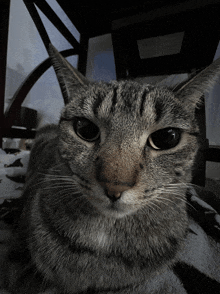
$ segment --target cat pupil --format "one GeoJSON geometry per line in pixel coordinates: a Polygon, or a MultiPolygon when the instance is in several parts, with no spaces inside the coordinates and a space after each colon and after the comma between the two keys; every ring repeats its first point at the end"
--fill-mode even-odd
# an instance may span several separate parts
{"type": "Polygon", "coordinates": [[[83,118],[77,118],[74,124],[74,129],[77,135],[82,139],[88,141],[94,141],[99,138],[100,132],[98,127],[93,123],[87,119],[83,118]]]}
{"type": "Polygon", "coordinates": [[[152,148],[157,150],[160,149],[164,150],[174,148],[179,143],[181,136],[181,132],[179,129],[175,128],[166,128],[157,131],[150,135],[149,140],[148,139],[149,144],[152,148]]]}

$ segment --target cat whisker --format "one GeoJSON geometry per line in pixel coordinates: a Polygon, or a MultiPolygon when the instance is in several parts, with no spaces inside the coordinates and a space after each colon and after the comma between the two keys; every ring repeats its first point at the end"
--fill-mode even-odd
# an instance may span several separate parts
{"type": "Polygon", "coordinates": [[[73,180],[73,178],[69,176],[56,175],[50,174],[45,174],[46,178],[47,178],[51,179],[49,180],[58,179],[73,180]]]}
{"type": "Polygon", "coordinates": [[[158,190],[157,188],[157,193],[165,193],[169,194],[169,193],[173,194],[175,191],[175,194],[185,198],[185,193],[180,193],[182,192],[178,190],[180,189],[170,188],[162,188],[164,189],[159,188],[158,190]]]}
{"type": "MultiPolygon", "coordinates": [[[[65,196],[68,197],[74,197],[74,199],[76,199],[79,193],[75,191],[70,190],[66,190],[61,192],[60,191],[56,191],[57,195],[61,197],[65,196]]],[[[63,200],[64,198],[61,199],[60,197],[60,200],[63,200]]]]}
{"type": "MultiPolygon", "coordinates": [[[[65,198],[65,205],[66,205],[70,206],[68,205],[74,204],[78,202],[78,204],[82,204],[86,202],[84,201],[87,201],[86,197],[82,194],[80,193],[76,193],[75,196],[70,198],[69,192],[68,194],[66,193],[64,193],[60,195],[58,194],[60,197],[59,199],[54,200],[54,203],[59,204],[59,203],[62,204],[65,198]]],[[[73,195],[74,194],[70,195],[73,196],[73,195]]]]}
{"type": "Polygon", "coordinates": [[[44,184],[50,183],[52,182],[56,182],[56,184],[63,185],[64,183],[69,184],[71,183],[72,185],[76,184],[74,180],[72,179],[66,179],[62,178],[50,179],[45,178],[43,179],[40,181],[39,181],[35,184],[33,186],[44,184]]]}
{"type": "Polygon", "coordinates": [[[44,179],[49,181],[53,181],[54,179],[54,181],[59,180],[74,181],[74,179],[72,177],[68,176],[55,175],[49,174],[45,174],[45,178],[44,179]]]}
{"type": "Polygon", "coordinates": [[[77,199],[82,198],[82,195],[79,195],[78,191],[77,193],[72,191],[63,191],[63,193],[58,193],[59,196],[64,197],[64,196],[67,197],[71,197],[73,199],[77,199]]]}
{"type": "Polygon", "coordinates": [[[174,193],[174,191],[161,191],[160,190],[160,195],[156,195],[152,200],[158,201],[159,203],[160,199],[161,199],[173,204],[177,205],[174,200],[168,199],[167,197],[163,197],[159,196],[162,194],[170,194],[175,195],[175,199],[177,199],[185,203],[195,209],[190,203],[186,200],[184,195],[179,193],[174,193]]]}
{"type": "MultiPolygon", "coordinates": [[[[165,194],[169,193],[176,196],[174,197],[177,198],[177,199],[182,201],[186,203],[186,204],[190,206],[195,210],[197,209],[190,203],[188,203],[190,202],[186,200],[188,199],[183,198],[183,195],[177,193],[173,193],[173,191],[171,192],[162,192],[160,193],[165,194]],[[179,197],[176,197],[177,196],[179,197]]],[[[173,203],[175,203],[175,202],[171,200],[166,198],[167,197],[162,197],[163,199],[169,201],[173,203]]],[[[158,199],[159,199],[160,196],[155,197],[158,199]]]]}
{"type": "Polygon", "coordinates": [[[150,208],[150,204],[151,206],[154,206],[154,209],[158,208],[157,209],[160,209],[160,207],[154,203],[153,202],[149,201],[149,204],[148,204],[150,208]],[[155,207],[157,207],[155,208],[155,207]]]}
{"type": "Polygon", "coordinates": [[[184,198],[185,198],[185,193],[182,193],[179,189],[173,188],[160,188],[155,192],[160,193],[167,193],[167,194],[175,192],[175,194],[180,196],[184,198]]]}
{"type": "Polygon", "coordinates": [[[162,210],[161,209],[156,203],[150,202],[149,202],[147,206],[143,207],[142,207],[140,211],[142,211],[144,215],[148,215],[150,210],[151,216],[152,219],[156,219],[156,212],[157,214],[158,210],[162,210]]]}
{"type": "Polygon", "coordinates": [[[183,186],[181,187],[192,188],[201,189],[201,187],[195,184],[191,183],[187,183],[181,182],[183,183],[171,183],[165,186],[167,187],[171,187],[169,186],[174,187],[172,186],[176,187],[174,186],[179,187],[183,186]]]}
{"type": "Polygon", "coordinates": [[[43,189],[45,189],[46,191],[46,189],[50,190],[50,188],[56,189],[56,188],[60,189],[58,188],[65,188],[63,187],[68,188],[66,187],[70,188],[74,188],[78,186],[75,184],[68,184],[64,183],[58,184],[59,183],[52,185],[49,187],[43,187],[43,189]]]}
{"type": "Polygon", "coordinates": [[[164,203],[165,205],[169,205],[170,202],[171,203],[177,205],[174,201],[170,201],[165,197],[157,197],[151,200],[159,203],[164,203]],[[169,202],[169,203],[166,203],[160,200],[163,200],[169,202]]]}
{"type": "MultiPolygon", "coordinates": [[[[56,189],[56,193],[62,194],[63,192],[70,191],[76,194],[80,192],[79,191],[78,189],[75,189],[75,187],[70,187],[72,186],[68,187],[63,187],[61,190],[60,187],[57,191],[56,189]]],[[[47,187],[42,190],[48,190],[48,187],[47,187]]]]}
{"type": "Polygon", "coordinates": [[[57,164],[50,168],[50,170],[59,172],[61,170],[57,170],[55,169],[61,167],[65,165],[64,161],[63,163],[61,163],[57,164]]]}
{"type": "Polygon", "coordinates": [[[179,187],[181,186],[176,186],[172,185],[174,186],[166,186],[166,187],[162,189],[157,189],[160,190],[162,192],[166,192],[171,193],[175,192],[176,196],[178,193],[178,195],[186,197],[185,192],[183,195],[180,190],[179,192],[179,187]]]}
{"type": "Polygon", "coordinates": [[[70,176],[68,175],[63,175],[50,173],[46,172],[48,173],[38,172],[37,173],[37,174],[47,176],[55,177],[66,178],[70,178],[70,176]]]}
{"type": "MultiPolygon", "coordinates": [[[[175,203],[175,201],[171,199],[166,198],[168,197],[163,197],[160,193],[160,196],[155,197],[154,199],[164,199],[169,202],[171,203],[175,203]]],[[[175,195],[175,197],[175,199],[177,199],[184,202],[185,204],[186,202],[186,200],[181,198],[182,197],[176,197],[176,196],[180,196],[179,195],[173,194],[171,195],[175,195]]],[[[164,194],[168,194],[166,193],[161,193],[164,194]]]]}
{"type": "Polygon", "coordinates": [[[79,203],[81,206],[81,208],[87,204],[88,203],[90,203],[86,196],[82,194],[81,197],[74,198],[69,201],[68,204],[69,205],[73,204],[75,205],[77,203],[79,207],[79,203]],[[82,201],[80,203],[80,200],[84,200],[82,201]]]}

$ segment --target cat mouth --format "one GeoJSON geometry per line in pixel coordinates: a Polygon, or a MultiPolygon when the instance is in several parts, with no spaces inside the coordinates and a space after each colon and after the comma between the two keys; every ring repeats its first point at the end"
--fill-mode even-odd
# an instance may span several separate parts
{"type": "Polygon", "coordinates": [[[108,202],[104,201],[105,202],[99,201],[93,201],[93,204],[100,213],[108,217],[111,217],[120,218],[127,215],[131,213],[131,212],[128,206],[123,203],[119,200],[117,201],[113,201],[109,200],[108,202]]]}
{"type": "Polygon", "coordinates": [[[110,203],[110,204],[107,208],[114,211],[120,211],[121,210],[118,204],[114,202],[110,203]]]}
{"type": "Polygon", "coordinates": [[[89,200],[94,207],[102,214],[106,216],[109,216],[119,218],[133,213],[137,210],[135,206],[130,203],[125,200],[126,197],[125,192],[121,192],[119,196],[114,190],[112,194],[110,190],[108,193],[103,189],[98,189],[93,193],[93,197],[89,197],[89,200]]]}
{"type": "Polygon", "coordinates": [[[106,205],[105,206],[103,210],[104,212],[104,214],[112,216],[117,218],[121,218],[125,216],[129,215],[135,212],[133,208],[126,204],[119,201],[112,202],[112,201],[106,205]]]}
{"type": "Polygon", "coordinates": [[[119,218],[121,218],[129,214],[127,210],[128,209],[122,209],[124,208],[120,207],[114,203],[113,203],[109,205],[103,210],[103,211],[106,216],[114,217],[119,218]]]}

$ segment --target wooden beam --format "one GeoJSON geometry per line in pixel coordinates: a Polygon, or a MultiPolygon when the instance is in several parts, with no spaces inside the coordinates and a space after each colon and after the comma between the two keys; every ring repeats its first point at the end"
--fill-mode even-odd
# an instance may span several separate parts
{"type": "Polygon", "coordinates": [[[191,10],[195,10],[206,6],[215,4],[219,4],[219,0],[190,0],[184,2],[165,6],[165,5],[157,9],[152,10],[148,12],[141,13],[128,17],[118,19],[113,21],[112,24],[112,30],[116,30],[131,25],[143,22],[146,22],[154,20],[158,18],[164,17],[180,13],[191,10]]]}

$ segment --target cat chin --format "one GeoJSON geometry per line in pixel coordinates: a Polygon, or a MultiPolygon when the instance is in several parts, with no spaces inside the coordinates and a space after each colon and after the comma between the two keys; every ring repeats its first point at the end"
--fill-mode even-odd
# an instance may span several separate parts
{"type": "Polygon", "coordinates": [[[104,216],[112,218],[122,218],[127,216],[133,213],[133,212],[131,209],[130,211],[127,209],[121,209],[109,207],[107,207],[105,208],[100,211],[104,216]]]}
{"type": "Polygon", "coordinates": [[[103,216],[111,218],[122,218],[135,213],[137,210],[124,203],[122,203],[119,201],[115,203],[110,202],[110,201],[107,203],[104,202],[103,204],[101,201],[92,201],[91,203],[99,213],[103,216]]]}

